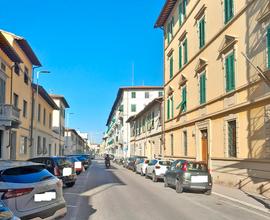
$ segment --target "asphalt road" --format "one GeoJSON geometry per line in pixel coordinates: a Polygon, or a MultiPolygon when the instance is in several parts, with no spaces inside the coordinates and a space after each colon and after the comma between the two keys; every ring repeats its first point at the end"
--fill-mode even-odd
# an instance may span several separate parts
{"type": "Polygon", "coordinates": [[[199,193],[195,193],[185,192],[181,194],[177,194],[173,188],[164,188],[163,182],[153,183],[150,179],[146,179],[137,174],[115,165],[110,169],[104,169],[104,161],[100,160],[95,160],[90,168],[85,172],[78,176],[78,179],[74,187],[64,189],[64,196],[67,202],[68,212],[64,219],[67,220],[85,220],[89,219],[94,220],[146,220],[150,219],[171,220],[228,220],[261,220],[270,219],[270,215],[254,209],[249,208],[214,195],[209,196],[199,193]]]}

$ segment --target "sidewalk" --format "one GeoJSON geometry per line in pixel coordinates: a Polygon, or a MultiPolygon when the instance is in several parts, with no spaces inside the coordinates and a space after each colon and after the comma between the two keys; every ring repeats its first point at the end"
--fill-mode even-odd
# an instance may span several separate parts
{"type": "Polygon", "coordinates": [[[215,195],[225,198],[232,201],[237,202],[243,205],[262,211],[268,213],[270,213],[270,199],[256,194],[251,194],[240,190],[236,188],[232,188],[216,184],[214,184],[212,193],[215,195]]]}

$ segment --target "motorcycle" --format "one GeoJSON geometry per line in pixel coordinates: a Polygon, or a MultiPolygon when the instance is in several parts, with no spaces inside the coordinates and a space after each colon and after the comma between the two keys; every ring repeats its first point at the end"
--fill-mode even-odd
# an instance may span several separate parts
{"type": "Polygon", "coordinates": [[[105,161],[105,165],[107,169],[110,168],[110,162],[109,161],[105,161]]]}

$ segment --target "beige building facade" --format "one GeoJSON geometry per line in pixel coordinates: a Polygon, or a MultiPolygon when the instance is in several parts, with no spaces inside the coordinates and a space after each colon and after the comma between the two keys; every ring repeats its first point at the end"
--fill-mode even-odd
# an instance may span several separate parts
{"type": "Polygon", "coordinates": [[[166,157],[175,158],[184,158],[193,160],[204,161],[208,164],[216,183],[221,183],[242,189],[270,196],[269,186],[270,178],[270,91],[269,85],[270,53],[270,3],[266,0],[223,0],[219,1],[201,0],[194,1],[180,0],[167,0],[157,21],[155,27],[164,28],[164,119],[165,138],[164,153],[166,157]]]}
{"type": "Polygon", "coordinates": [[[145,106],[145,108],[136,115],[130,117],[127,121],[127,123],[130,123],[131,131],[131,149],[133,150],[130,155],[142,156],[146,156],[147,158],[152,159],[163,155],[163,130],[162,115],[163,98],[161,97],[155,99],[145,106]]]}

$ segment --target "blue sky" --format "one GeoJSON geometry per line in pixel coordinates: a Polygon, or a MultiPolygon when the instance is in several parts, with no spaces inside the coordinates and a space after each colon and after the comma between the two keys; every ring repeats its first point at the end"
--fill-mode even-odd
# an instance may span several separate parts
{"type": "Polygon", "coordinates": [[[92,134],[94,140],[99,141],[105,128],[106,121],[119,87],[131,85],[132,77],[132,62],[135,67],[135,85],[162,85],[163,77],[163,66],[162,62],[163,46],[163,34],[161,30],[152,28],[165,1],[161,0],[135,0],[131,1],[121,0],[117,1],[107,0],[102,1],[80,0],[29,0],[25,1],[13,0],[11,5],[9,1],[1,1],[1,8],[6,10],[1,10],[0,23],[0,28],[25,37],[29,42],[43,65],[43,69],[50,70],[50,74],[40,76],[39,82],[50,92],[64,95],[68,101],[71,107],[68,111],[75,114],[70,116],[69,126],[92,134]]]}

